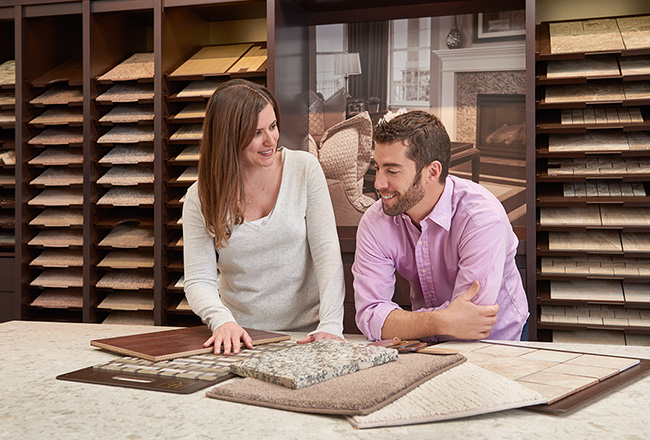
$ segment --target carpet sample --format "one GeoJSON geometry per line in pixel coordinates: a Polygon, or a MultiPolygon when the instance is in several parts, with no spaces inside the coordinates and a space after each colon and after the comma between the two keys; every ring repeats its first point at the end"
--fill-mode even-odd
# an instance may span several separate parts
{"type": "Polygon", "coordinates": [[[151,251],[124,250],[117,250],[109,252],[98,264],[97,267],[119,269],[128,269],[153,268],[154,264],[153,255],[151,251]]]}
{"type": "Polygon", "coordinates": [[[107,310],[137,311],[141,310],[148,311],[153,311],[154,305],[153,297],[151,293],[128,292],[117,292],[108,294],[104,300],[98,305],[98,309],[107,310]]]}
{"type": "Polygon", "coordinates": [[[46,269],[31,282],[30,286],[50,288],[58,288],[83,287],[83,277],[81,268],[67,268],[65,269],[46,269]]]}
{"type": "Polygon", "coordinates": [[[154,142],[154,134],[153,125],[119,125],[113,127],[105,134],[100,137],[97,141],[97,143],[102,144],[139,143],[137,142],[154,142]]]}
{"type": "Polygon", "coordinates": [[[81,149],[65,147],[53,146],[54,147],[49,147],[43,150],[40,154],[28,161],[28,164],[33,165],[40,165],[45,166],[58,165],[83,164],[83,153],[81,149]]]}
{"type": "Polygon", "coordinates": [[[71,188],[46,188],[28,202],[29,206],[60,207],[68,207],[71,205],[81,205],[83,202],[83,195],[81,189],[71,188]]]}
{"type": "Polygon", "coordinates": [[[154,202],[154,198],[153,189],[149,188],[126,187],[124,188],[112,188],[108,191],[97,201],[97,205],[124,206],[135,206],[153,204],[154,202]]]}
{"type": "Polygon", "coordinates": [[[99,119],[99,122],[124,123],[136,123],[142,121],[153,121],[154,117],[154,112],[153,105],[144,105],[127,103],[117,105],[106,114],[99,119]]]}
{"type": "Polygon", "coordinates": [[[154,287],[153,273],[149,271],[130,271],[112,271],[108,272],[97,282],[96,287],[99,288],[106,288],[122,290],[128,290],[151,289],[154,287]]]}
{"type": "Polygon", "coordinates": [[[106,235],[106,237],[99,242],[98,246],[111,246],[117,248],[136,248],[144,246],[154,246],[153,232],[152,228],[139,227],[129,224],[121,224],[118,225],[106,235]]]}
{"type": "Polygon", "coordinates": [[[58,248],[62,247],[64,248],[72,246],[83,246],[83,238],[81,230],[53,230],[44,230],[40,232],[28,242],[28,245],[33,246],[55,247],[58,248]]]}
{"type": "Polygon", "coordinates": [[[124,165],[116,165],[111,168],[97,180],[97,184],[105,184],[117,186],[129,186],[154,182],[154,176],[153,167],[134,166],[124,165]]]}
{"type": "Polygon", "coordinates": [[[30,121],[30,125],[67,125],[70,123],[83,123],[83,109],[80,107],[55,107],[47,110],[40,115],[30,121]]]}
{"type": "Polygon", "coordinates": [[[101,103],[136,102],[143,100],[153,100],[154,97],[153,84],[143,83],[117,83],[108,90],[97,97],[96,101],[101,103]]]}
{"type": "Polygon", "coordinates": [[[37,257],[30,262],[30,266],[40,266],[54,268],[65,268],[74,266],[79,267],[83,266],[83,257],[81,249],[46,249],[40,253],[37,257]]]}
{"type": "Polygon", "coordinates": [[[70,88],[60,83],[49,88],[43,93],[30,101],[30,104],[35,105],[66,105],[76,103],[83,103],[83,91],[79,88],[70,88]]]}
{"type": "Polygon", "coordinates": [[[135,53],[131,56],[104,74],[97,78],[98,81],[123,81],[143,79],[152,79],[154,76],[154,52],[146,52],[144,53],[135,53]]]}
{"type": "Polygon", "coordinates": [[[83,143],[83,135],[81,127],[51,127],[46,129],[28,141],[28,144],[33,145],[65,145],[78,143],[79,144],[83,143]]]}
{"type": "Polygon", "coordinates": [[[29,222],[30,226],[60,227],[83,226],[83,213],[81,209],[52,208],[48,208],[44,210],[29,222]]]}
{"type": "Polygon", "coordinates": [[[298,389],[363,369],[372,367],[396,360],[398,355],[396,350],[362,344],[357,344],[332,339],[328,339],[293,347],[240,362],[231,366],[231,372],[238,375],[256,378],[271,383],[294,389],[298,389]]]}
{"type": "Polygon", "coordinates": [[[232,381],[216,387],[207,392],[208,397],[231,401],[300,412],[350,415],[371,413],[408,392],[432,377],[465,361],[462,355],[436,356],[420,354],[405,354],[398,357],[396,361],[358,371],[307,387],[295,390],[251,378],[232,381]]]}
{"type": "Polygon", "coordinates": [[[397,400],[368,415],[358,415],[347,418],[355,428],[364,428],[398,426],[447,420],[487,413],[545,403],[546,401],[539,393],[527,387],[469,363],[465,363],[457,367],[450,369],[433,378],[397,400]]]}
{"type": "Polygon", "coordinates": [[[8,86],[15,85],[15,60],[8,60],[1,64],[0,65],[0,85],[4,86],[8,86]]]}
{"type": "Polygon", "coordinates": [[[76,308],[81,309],[83,306],[83,298],[81,290],[69,289],[58,289],[54,290],[45,290],[29,305],[37,307],[59,309],[63,309],[76,308]]]}
{"type": "Polygon", "coordinates": [[[99,163],[120,164],[131,164],[152,163],[154,160],[154,150],[153,146],[131,145],[116,145],[106,154],[99,160],[99,163]]]}
{"type": "Polygon", "coordinates": [[[210,78],[203,80],[199,80],[193,81],[186,86],[182,91],[177,94],[177,97],[181,98],[192,97],[198,97],[209,98],[214,92],[219,85],[224,82],[224,79],[218,78],[210,78]]]}
{"type": "Polygon", "coordinates": [[[102,322],[103,324],[120,325],[154,325],[153,312],[149,311],[112,311],[102,322]]]}

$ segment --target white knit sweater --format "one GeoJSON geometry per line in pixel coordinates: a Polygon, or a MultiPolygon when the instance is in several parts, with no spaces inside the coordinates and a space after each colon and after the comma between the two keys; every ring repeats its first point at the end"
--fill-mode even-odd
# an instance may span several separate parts
{"type": "Polygon", "coordinates": [[[183,209],[184,273],[184,290],[191,308],[212,331],[228,321],[235,321],[241,326],[270,331],[325,332],[342,335],[344,290],[343,269],[334,215],[324,174],[316,158],[307,152],[284,149],[280,150],[284,164],[280,190],[275,206],[268,216],[260,220],[235,226],[227,245],[216,253],[213,234],[208,233],[200,207],[197,184],[192,185],[188,190],[183,209]]]}

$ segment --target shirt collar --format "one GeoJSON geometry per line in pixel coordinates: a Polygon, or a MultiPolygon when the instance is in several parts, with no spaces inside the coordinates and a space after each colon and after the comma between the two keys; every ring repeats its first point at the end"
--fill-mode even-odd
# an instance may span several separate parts
{"type": "Polygon", "coordinates": [[[454,181],[448,176],[445,181],[445,187],[438,201],[430,213],[425,218],[437,224],[448,232],[450,230],[452,217],[452,197],[454,189],[454,181]]]}

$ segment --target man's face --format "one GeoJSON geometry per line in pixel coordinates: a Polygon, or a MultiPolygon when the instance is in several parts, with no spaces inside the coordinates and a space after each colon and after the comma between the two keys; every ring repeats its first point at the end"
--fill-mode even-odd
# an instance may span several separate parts
{"type": "Polygon", "coordinates": [[[385,213],[391,216],[407,213],[425,197],[425,191],[422,184],[422,173],[416,173],[416,163],[405,155],[409,148],[402,141],[391,143],[376,143],[374,160],[376,173],[375,187],[382,199],[382,206],[385,213]]]}

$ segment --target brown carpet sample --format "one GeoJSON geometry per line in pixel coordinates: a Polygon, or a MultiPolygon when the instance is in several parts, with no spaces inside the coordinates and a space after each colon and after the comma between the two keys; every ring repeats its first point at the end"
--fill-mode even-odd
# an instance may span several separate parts
{"type": "Polygon", "coordinates": [[[32,286],[58,288],[82,287],[83,283],[82,268],[67,268],[65,269],[46,269],[29,284],[32,286]]]}
{"type": "Polygon", "coordinates": [[[149,188],[126,187],[124,188],[112,188],[105,193],[97,202],[97,205],[128,206],[134,206],[152,204],[154,203],[154,198],[153,189],[149,188]]]}
{"type": "Polygon", "coordinates": [[[150,79],[154,77],[154,52],[147,52],[145,53],[136,53],[131,56],[104,74],[96,79],[100,81],[122,81],[144,79],[150,79]]]}
{"type": "Polygon", "coordinates": [[[81,168],[62,168],[50,167],[29,183],[33,185],[56,186],[66,186],[76,184],[83,184],[83,174],[81,168]]]}
{"type": "Polygon", "coordinates": [[[83,213],[81,209],[49,208],[44,210],[29,222],[29,226],[62,227],[79,226],[83,225],[83,213]]]}
{"type": "Polygon", "coordinates": [[[98,267],[106,268],[107,267],[115,269],[126,269],[149,268],[153,268],[154,264],[153,255],[151,251],[123,250],[116,250],[110,252],[98,263],[98,267]]]}
{"type": "Polygon", "coordinates": [[[117,186],[129,186],[154,182],[154,176],[153,167],[132,166],[126,165],[116,165],[111,168],[97,180],[97,184],[105,184],[117,186]]]}
{"type": "Polygon", "coordinates": [[[153,125],[148,126],[130,125],[120,125],[112,128],[105,134],[100,137],[97,141],[97,143],[119,144],[123,143],[153,142],[154,134],[153,125]]]}
{"type": "Polygon", "coordinates": [[[57,247],[81,246],[83,243],[82,230],[43,230],[28,242],[28,244],[34,246],[57,247]]]}
{"type": "Polygon", "coordinates": [[[74,148],[54,146],[55,147],[49,147],[43,150],[40,154],[28,161],[28,164],[33,165],[58,165],[83,164],[83,154],[82,150],[78,148],[74,148]]]}
{"type": "Polygon", "coordinates": [[[55,107],[47,110],[40,115],[30,121],[30,124],[35,125],[67,125],[70,123],[83,123],[83,109],[80,107],[55,107]]]}
{"type": "Polygon", "coordinates": [[[63,309],[74,308],[83,308],[83,298],[81,290],[69,289],[58,289],[56,290],[45,290],[30,304],[33,306],[45,308],[63,309]]]}
{"type": "Polygon", "coordinates": [[[79,267],[83,266],[83,257],[81,249],[46,249],[40,253],[37,257],[30,262],[30,266],[38,266],[60,268],[70,267],[75,266],[79,267]]]}
{"type": "Polygon", "coordinates": [[[83,194],[81,189],[71,188],[46,188],[28,202],[28,205],[58,206],[81,205],[83,202],[83,194]]]}
{"type": "Polygon", "coordinates": [[[125,270],[123,271],[115,271],[107,272],[97,283],[96,287],[101,288],[107,288],[123,290],[153,289],[154,284],[153,273],[149,271],[131,271],[125,270]]]}
{"type": "Polygon", "coordinates": [[[58,127],[54,128],[47,128],[27,142],[32,145],[64,145],[78,143],[83,143],[83,135],[81,127],[58,127]]]}
{"type": "Polygon", "coordinates": [[[35,105],[62,105],[76,103],[83,103],[83,91],[79,88],[70,88],[60,84],[51,87],[43,93],[30,101],[30,104],[35,105]]]}
{"type": "Polygon", "coordinates": [[[99,119],[100,122],[125,123],[133,123],[143,121],[153,121],[154,117],[154,112],[153,105],[132,104],[128,103],[126,104],[121,104],[117,105],[106,114],[99,119]]]}
{"type": "Polygon", "coordinates": [[[97,97],[95,101],[102,103],[133,102],[137,102],[141,100],[153,100],[154,96],[153,85],[145,83],[118,83],[97,97]]]}
{"type": "Polygon", "coordinates": [[[302,412],[351,415],[360,414],[367,414],[382,407],[435,376],[465,361],[462,355],[439,356],[419,354],[403,354],[395,361],[342,376],[297,390],[290,389],[252,378],[230,381],[207,392],[208,397],[255,405],[302,412]]]}
{"type": "Polygon", "coordinates": [[[99,163],[120,164],[132,164],[149,163],[154,161],[154,150],[153,146],[139,145],[116,145],[106,154],[99,160],[99,163]]]}

